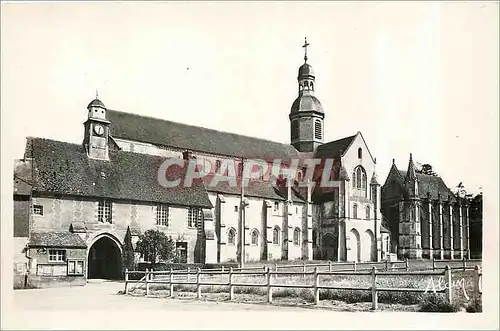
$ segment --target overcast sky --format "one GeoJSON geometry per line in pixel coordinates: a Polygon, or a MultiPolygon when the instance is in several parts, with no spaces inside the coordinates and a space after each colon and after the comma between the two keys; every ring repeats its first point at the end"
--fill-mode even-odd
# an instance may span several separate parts
{"type": "Polygon", "coordinates": [[[1,48],[2,54],[2,146],[10,146],[8,157],[22,157],[26,136],[37,136],[78,143],[82,141],[86,108],[98,88],[100,100],[109,108],[288,143],[290,134],[288,115],[297,93],[297,69],[303,62],[303,42],[306,35],[310,44],[308,55],[316,73],[316,94],[325,109],[325,140],[329,141],[362,132],[372,154],[377,158],[379,177],[384,182],[393,158],[400,169],[406,170],[410,152],[419,163],[430,163],[452,188],[462,180],[468,189],[475,192],[487,182],[498,157],[498,11],[498,3],[367,2],[269,3],[199,3],[117,3],[113,2],[61,3],[2,4],[1,48]]]}

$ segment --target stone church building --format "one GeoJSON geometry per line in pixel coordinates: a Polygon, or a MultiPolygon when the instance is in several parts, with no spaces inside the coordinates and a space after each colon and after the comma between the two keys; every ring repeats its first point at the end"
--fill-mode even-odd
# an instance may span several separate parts
{"type": "MultiPolygon", "coordinates": [[[[16,161],[14,180],[14,232],[16,252],[14,269],[18,282],[26,281],[33,286],[48,286],[53,283],[84,283],[87,278],[120,278],[123,270],[122,257],[125,233],[129,227],[134,246],[140,235],[149,229],[157,229],[172,237],[176,243],[176,254],[185,263],[212,263],[287,260],[379,261],[389,252],[389,232],[382,226],[381,205],[381,190],[376,171],[376,161],[360,132],[348,137],[324,143],[325,112],[315,93],[315,74],[307,59],[307,42],[304,62],[298,71],[298,96],[292,104],[289,115],[291,138],[290,144],[286,144],[109,109],[97,98],[87,105],[87,119],[82,126],[83,142],[76,144],[33,137],[27,139],[24,158],[16,161]],[[206,161],[217,172],[222,161],[229,160],[239,165],[236,177],[241,177],[244,165],[251,159],[272,160],[281,159],[285,170],[293,159],[301,159],[293,185],[288,185],[264,171],[259,178],[251,179],[246,187],[233,187],[226,182],[210,185],[210,177],[194,180],[192,186],[164,187],[158,182],[158,170],[167,159],[206,161]],[[312,158],[333,160],[334,168],[327,176],[340,184],[336,187],[324,188],[319,185],[325,173],[316,172],[311,185],[304,187],[299,185],[307,170],[303,161],[312,158]]],[[[177,167],[177,175],[184,179],[188,167],[177,167]]]]}
{"type": "Polygon", "coordinates": [[[407,171],[398,170],[393,159],[393,163],[385,183],[382,188],[382,212],[388,221],[388,226],[391,231],[392,243],[392,250],[397,252],[398,258],[418,258],[455,259],[470,258],[470,231],[469,200],[464,197],[458,196],[451,191],[440,177],[436,175],[425,174],[417,170],[411,154],[410,155],[407,171]]]}

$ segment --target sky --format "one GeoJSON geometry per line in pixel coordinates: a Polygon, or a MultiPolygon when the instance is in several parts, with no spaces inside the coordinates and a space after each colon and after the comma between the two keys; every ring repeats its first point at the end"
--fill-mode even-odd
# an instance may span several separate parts
{"type": "Polygon", "coordinates": [[[377,162],[378,177],[384,182],[394,158],[399,169],[406,170],[410,152],[416,162],[430,164],[452,189],[461,181],[469,192],[476,193],[491,180],[491,170],[498,172],[498,2],[278,2],[174,2],[2,3],[1,62],[2,157],[22,158],[26,136],[36,136],[77,143],[83,141],[83,124],[87,114],[86,107],[98,91],[99,97],[108,108],[287,143],[290,136],[288,113],[297,93],[297,69],[303,62],[303,42],[306,35],[309,41],[308,58],[316,73],[316,94],[325,109],[325,142],[361,132],[377,162]]]}

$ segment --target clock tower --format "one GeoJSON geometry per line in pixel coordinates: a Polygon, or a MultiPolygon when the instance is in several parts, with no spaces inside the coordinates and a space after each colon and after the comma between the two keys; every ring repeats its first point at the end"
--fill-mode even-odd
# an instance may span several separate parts
{"type": "Polygon", "coordinates": [[[104,160],[109,160],[108,147],[109,126],[110,122],[106,118],[106,113],[107,111],[105,105],[97,98],[92,100],[87,107],[88,111],[88,119],[84,124],[85,134],[83,143],[90,158],[104,160]]]}

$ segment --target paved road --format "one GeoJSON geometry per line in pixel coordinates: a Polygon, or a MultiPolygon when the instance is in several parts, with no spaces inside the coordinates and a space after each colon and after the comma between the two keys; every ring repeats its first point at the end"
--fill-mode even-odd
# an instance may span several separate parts
{"type": "Polygon", "coordinates": [[[159,325],[163,328],[179,328],[188,327],[192,329],[207,327],[218,320],[213,318],[219,314],[232,313],[239,311],[267,313],[288,312],[305,312],[302,308],[252,304],[243,304],[220,302],[203,302],[192,300],[187,300],[160,298],[133,297],[116,294],[124,288],[124,283],[92,280],[86,286],[43,289],[14,290],[11,315],[16,319],[8,322],[16,323],[8,327],[25,329],[30,328],[56,328],[60,329],[105,327],[112,328],[130,327],[134,326],[145,329],[155,328],[155,322],[169,320],[169,326],[159,325]],[[180,317],[185,315],[198,317],[190,321],[180,317]],[[122,324],[129,319],[133,319],[132,324],[122,324]],[[203,322],[202,316],[213,316],[203,322]],[[186,324],[178,324],[184,320],[186,324]],[[196,314],[191,313],[196,310],[196,314]]]}
{"type": "Polygon", "coordinates": [[[298,308],[251,304],[241,304],[218,302],[201,302],[193,300],[184,300],[163,298],[159,299],[155,298],[137,297],[116,294],[124,288],[124,283],[104,281],[91,281],[85,286],[42,289],[18,290],[14,291],[14,308],[22,310],[78,310],[82,309],[105,310],[110,308],[115,309],[163,309],[184,311],[189,310],[260,310],[264,311],[277,310],[303,310],[298,308]]]}

